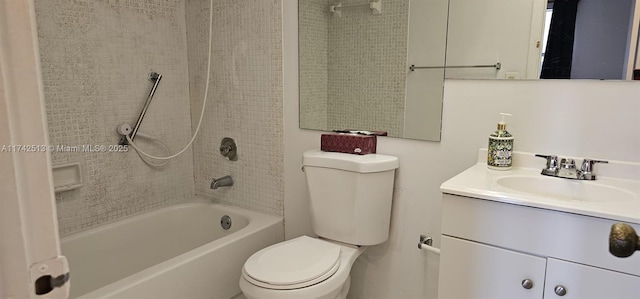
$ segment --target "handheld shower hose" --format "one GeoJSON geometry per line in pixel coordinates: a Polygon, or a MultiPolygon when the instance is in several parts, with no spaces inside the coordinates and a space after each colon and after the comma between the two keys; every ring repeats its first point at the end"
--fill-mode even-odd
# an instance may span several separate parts
{"type": "Polygon", "coordinates": [[[181,150],[175,154],[163,157],[154,156],[145,152],[138,147],[132,140],[129,135],[125,135],[128,142],[138,153],[144,156],[152,159],[163,160],[169,160],[174,158],[180,155],[186,151],[190,147],[194,141],[198,133],[201,126],[207,102],[209,87],[210,74],[211,68],[212,34],[213,4],[213,0],[210,0],[210,8],[209,31],[208,56],[207,71],[206,82],[203,102],[199,120],[195,131],[191,139],[187,145],[181,150]]]}

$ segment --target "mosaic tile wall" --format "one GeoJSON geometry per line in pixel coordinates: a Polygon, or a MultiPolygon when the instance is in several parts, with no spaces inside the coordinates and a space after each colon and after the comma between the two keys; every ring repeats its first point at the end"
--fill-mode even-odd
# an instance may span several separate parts
{"type": "MultiPolygon", "coordinates": [[[[340,17],[334,15],[331,19],[329,30],[329,86],[328,123],[330,128],[344,128],[378,130],[387,130],[391,136],[402,136],[403,131],[406,69],[407,61],[407,41],[409,0],[387,0],[382,2],[382,15],[373,15],[367,6],[345,9],[340,17]],[[387,32],[394,31],[393,35],[387,32]]],[[[364,3],[360,0],[341,1],[343,5],[364,3]]]]}
{"type": "Polygon", "coordinates": [[[341,9],[341,15],[329,12],[329,6],[337,2],[332,0],[311,0],[300,3],[300,74],[301,128],[387,130],[391,136],[403,136],[406,76],[408,19],[409,0],[390,0],[382,1],[382,14],[375,16],[363,0],[351,0],[341,1],[342,5],[365,4],[361,6],[341,9]]]}
{"type": "Polygon", "coordinates": [[[330,0],[308,0],[304,1],[299,1],[299,25],[300,29],[299,44],[301,48],[299,54],[300,74],[299,87],[300,97],[300,128],[328,128],[327,106],[328,102],[328,72],[329,58],[328,54],[329,48],[329,23],[332,17],[332,13],[328,10],[330,0]]]}
{"type": "MultiPolygon", "coordinates": [[[[282,51],[282,0],[251,0],[237,1],[215,0],[213,10],[214,29],[212,54],[212,65],[208,100],[200,135],[194,145],[194,170],[196,195],[248,209],[283,216],[284,180],[283,114],[282,51]],[[219,152],[220,142],[224,136],[232,138],[237,142],[239,155],[238,161],[227,161],[219,152]],[[231,175],[234,180],[234,187],[210,190],[211,178],[231,175]]],[[[209,9],[209,0],[191,0],[186,2],[186,13],[191,101],[193,127],[196,127],[202,104],[206,79],[209,9]]]]}
{"type": "MultiPolygon", "coordinates": [[[[164,75],[155,96],[139,131],[157,137],[168,145],[174,153],[188,142],[191,134],[187,50],[184,4],[183,0],[153,0],[147,1],[125,0],[36,0],[36,14],[50,142],[56,145],[110,145],[118,143],[117,124],[135,122],[151,87],[147,77],[151,69],[164,75]]],[[[51,153],[53,164],[76,162],[81,164],[84,185],[79,189],[56,194],[60,231],[63,236],[142,211],[192,198],[194,193],[193,172],[193,158],[190,150],[160,170],[146,166],[132,149],[127,153],[55,151],[51,153]]],[[[139,144],[154,154],[165,154],[158,144],[137,138],[139,144]]]]}

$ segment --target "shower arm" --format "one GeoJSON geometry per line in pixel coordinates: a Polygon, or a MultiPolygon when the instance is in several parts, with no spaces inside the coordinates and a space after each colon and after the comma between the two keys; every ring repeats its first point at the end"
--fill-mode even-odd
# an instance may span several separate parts
{"type": "MultiPolygon", "coordinates": [[[[162,78],[161,74],[152,71],[149,75],[149,80],[154,82],[153,86],[145,102],[142,110],[132,131],[129,138],[133,141],[137,133],[143,119],[146,113],[155,93],[160,81],[162,78]]],[[[124,135],[122,135],[119,144],[122,145],[128,145],[128,141],[124,135]]]]}

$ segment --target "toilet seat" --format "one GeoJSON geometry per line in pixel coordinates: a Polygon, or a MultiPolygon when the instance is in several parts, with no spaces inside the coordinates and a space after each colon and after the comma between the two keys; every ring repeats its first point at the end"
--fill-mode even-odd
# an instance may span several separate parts
{"type": "Polygon", "coordinates": [[[333,275],[340,266],[340,257],[341,251],[340,246],[325,241],[305,236],[270,246],[255,253],[245,262],[243,269],[243,275],[247,281],[257,286],[265,288],[283,290],[302,288],[316,284],[325,280],[333,275]]]}

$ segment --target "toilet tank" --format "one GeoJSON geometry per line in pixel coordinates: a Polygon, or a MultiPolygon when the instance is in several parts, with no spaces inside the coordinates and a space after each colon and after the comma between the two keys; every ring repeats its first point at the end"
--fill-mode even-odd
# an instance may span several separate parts
{"type": "Polygon", "coordinates": [[[313,230],[317,235],[328,239],[350,244],[363,246],[384,243],[389,237],[390,219],[395,170],[399,165],[398,157],[378,154],[359,155],[312,150],[303,153],[303,163],[310,199],[310,211],[313,230]]]}

